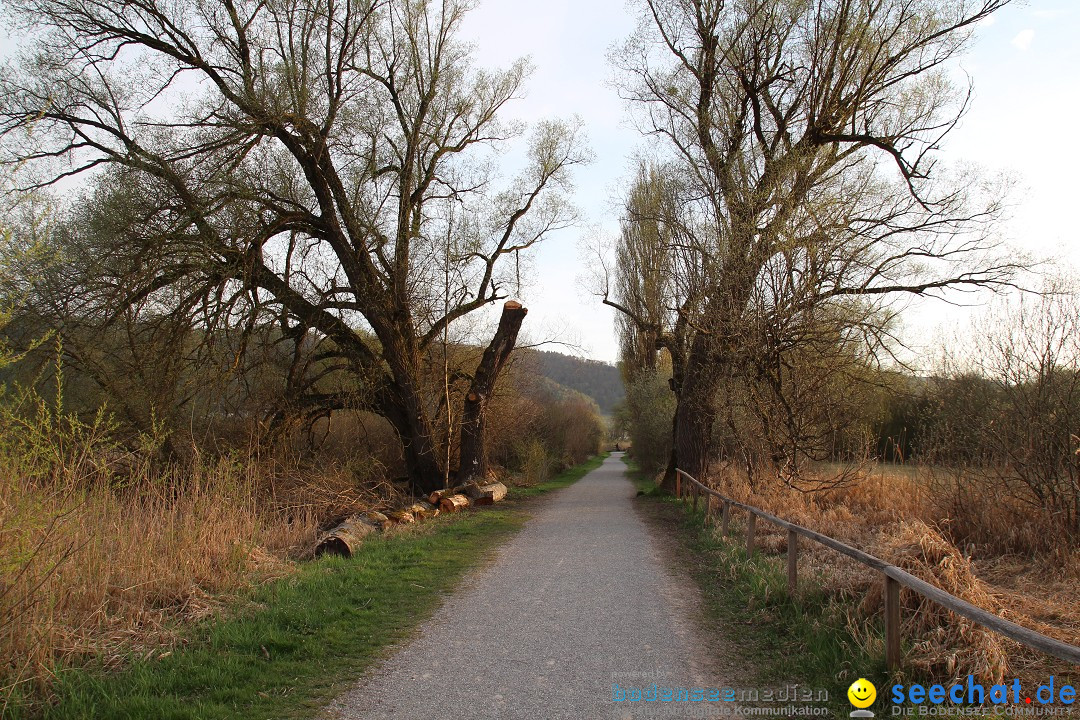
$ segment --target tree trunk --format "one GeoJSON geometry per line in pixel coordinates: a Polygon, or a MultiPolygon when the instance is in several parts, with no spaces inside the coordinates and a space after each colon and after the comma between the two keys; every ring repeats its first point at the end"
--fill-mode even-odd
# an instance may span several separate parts
{"type": "Polygon", "coordinates": [[[517,302],[508,301],[504,305],[499,325],[495,335],[486,349],[476,370],[464,401],[462,414],[458,477],[461,482],[485,483],[488,469],[485,443],[487,405],[499,375],[515,346],[520,327],[528,311],[517,302]]]}
{"type": "Polygon", "coordinates": [[[679,467],[677,447],[679,414],[678,409],[680,405],[685,378],[684,365],[684,353],[673,344],[668,346],[672,364],[672,377],[670,381],[670,387],[676,398],[676,411],[672,417],[672,444],[667,465],[660,485],[665,491],[674,493],[676,486],[676,471],[679,467]]]}
{"type": "MultiPolygon", "coordinates": [[[[717,416],[718,390],[725,379],[733,377],[735,368],[740,364],[736,359],[743,339],[743,313],[748,304],[754,281],[761,268],[761,262],[737,262],[725,273],[722,284],[706,305],[702,314],[704,327],[697,330],[686,353],[674,422],[674,452],[679,468],[704,483],[713,451],[713,430],[717,416]]],[[[747,248],[752,247],[751,239],[741,243],[747,248]]],[[[753,238],[752,233],[748,232],[742,237],[753,238]]]]}
{"type": "Polygon", "coordinates": [[[670,357],[672,368],[672,377],[669,382],[671,391],[676,395],[676,410],[672,418],[672,444],[667,465],[661,483],[661,487],[668,492],[674,493],[676,488],[676,471],[679,467],[676,443],[678,436],[678,408],[681,400],[685,379],[686,359],[688,352],[686,348],[687,342],[688,327],[681,319],[672,334],[666,337],[664,342],[657,341],[656,347],[658,351],[663,348],[667,349],[670,357]]]}
{"type": "Polygon", "coordinates": [[[444,470],[440,463],[429,420],[414,379],[402,372],[387,391],[388,395],[381,403],[382,413],[393,426],[401,443],[407,474],[414,491],[423,497],[444,485],[444,470]]]}
{"type": "Polygon", "coordinates": [[[675,437],[674,451],[680,469],[704,483],[712,448],[712,434],[716,413],[716,396],[723,370],[713,362],[710,344],[711,337],[700,332],[695,338],[689,354],[683,383],[680,389],[674,424],[675,437]]]}
{"type": "Polygon", "coordinates": [[[679,402],[677,399],[676,411],[672,419],[672,436],[673,440],[668,462],[661,483],[661,487],[665,490],[673,493],[675,489],[676,475],[676,470],[679,469],[678,459],[678,455],[675,441],[678,437],[678,412],[679,402]]]}

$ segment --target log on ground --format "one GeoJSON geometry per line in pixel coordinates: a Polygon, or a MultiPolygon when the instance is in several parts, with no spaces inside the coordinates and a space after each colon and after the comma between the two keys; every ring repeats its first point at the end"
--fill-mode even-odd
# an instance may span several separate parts
{"type": "Polygon", "coordinates": [[[475,486],[469,489],[468,496],[473,500],[474,504],[480,506],[493,504],[502,500],[506,497],[508,490],[506,486],[500,482],[494,482],[485,485],[475,486]]]}
{"type": "Polygon", "coordinates": [[[461,484],[453,487],[437,490],[429,494],[428,498],[428,502],[435,506],[439,506],[443,498],[458,494],[464,494],[469,484],[461,484]]]}
{"type": "Polygon", "coordinates": [[[472,503],[465,494],[455,494],[443,498],[440,502],[440,509],[442,512],[453,513],[468,507],[472,503]]]}
{"type": "Polygon", "coordinates": [[[359,548],[364,538],[377,530],[377,526],[365,517],[351,517],[330,531],[316,546],[314,554],[317,558],[324,555],[336,555],[348,558],[352,556],[359,548]]]}
{"type": "Polygon", "coordinates": [[[386,514],[389,519],[398,524],[405,524],[414,523],[416,519],[415,515],[408,510],[401,509],[388,511],[386,514]]]}
{"type": "Polygon", "coordinates": [[[418,519],[426,519],[434,517],[439,514],[439,508],[435,505],[431,503],[423,501],[418,501],[404,509],[412,514],[418,519]]]}
{"type": "Polygon", "coordinates": [[[380,529],[385,530],[393,525],[394,521],[381,512],[377,511],[372,511],[366,514],[367,519],[380,529]]]}

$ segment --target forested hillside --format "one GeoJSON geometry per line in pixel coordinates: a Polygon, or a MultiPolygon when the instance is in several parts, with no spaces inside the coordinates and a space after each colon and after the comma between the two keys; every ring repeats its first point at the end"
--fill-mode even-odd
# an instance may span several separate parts
{"type": "Polygon", "coordinates": [[[530,350],[530,363],[538,374],[548,378],[559,384],[582,393],[594,399],[604,415],[611,415],[616,405],[623,401],[625,394],[618,368],[613,365],[597,361],[579,358],[555,352],[530,350]]]}

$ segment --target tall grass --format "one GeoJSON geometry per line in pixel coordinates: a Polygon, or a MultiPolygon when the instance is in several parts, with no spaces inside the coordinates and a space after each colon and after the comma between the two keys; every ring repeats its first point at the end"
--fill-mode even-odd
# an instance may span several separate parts
{"type": "MultiPolygon", "coordinates": [[[[97,664],[63,673],[55,687],[55,699],[42,713],[43,718],[186,718],[234,720],[323,716],[326,703],[426,618],[469,569],[483,563],[494,545],[521,527],[529,516],[529,505],[518,501],[569,485],[603,460],[597,458],[537,486],[515,490],[512,500],[482,511],[445,515],[424,524],[406,525],[362,546],[351,559],[325,557],[299,565],[287,578],[242,591],[227,611],[212,620],[179,630],[174,653],[163,649],[133,658],[118,672],[101,673],[97,664]]],[[[36,717],[34,709],[16,705],[4,718],[36,717]]]]}
{"type": "MultiPolygon", "coordinates": [[[[942,469],[867,467],[842,488],[808,495],[780,485],[752,488],[740,469],[727,465],[710,480],[727,495],[866,550],[971,603],[1067,642],[1079,642],[1074,625],[1080,618],[1078,607],[1052,606],[1061,621],[1050,625],[1014,606],[980,572],[981,562],[994,560],[1004,554],[1021,552],[1043,566],[1043,579],[1060,572],[1050,557],[1031,554],[1048,547],[1037,538],[1037,525],[1000,495],[986,494],[971,496],[957,506],[944,491],[942,469]]],[[[1000,682],[1009,673],[1032,676],[1071,673],[1051,659],[1039,658],[1012,641],[952,613],[906,589],[901,593],[907,666],[927,676],[946,681],[971,674],[988,683],[1000,682]]],[[[823,590],[846,608],[848,630],[869,656],[881,656],[885,649],[877,624],[883,610],[880,576],[816,543],[801,543],[799,574],[816,578],[823,590]]],[[[766,554],[786,552],[786,531],[764,523],[757,523],[757,544],[766,554]]]]}
{"type": "Polygon", "coordinates": [[[0,713],[11,701],[25,702],[45,697],[57,670],[91,658],[118,665],[130,652],[166,652],[178,621],[207,615],[216,606],[213,598],[250,582],[255,577],[285,573],[290,552],[308,542],[316,530],[313,512],[279,513],[260,487],[260,464],[219,459],[197,462],[185,468],[155,466],[144,453],[124,452],[110,441],[110,427],[102,414],[86,422],[29,393],[4,402],[0,411],[0,713]]]}

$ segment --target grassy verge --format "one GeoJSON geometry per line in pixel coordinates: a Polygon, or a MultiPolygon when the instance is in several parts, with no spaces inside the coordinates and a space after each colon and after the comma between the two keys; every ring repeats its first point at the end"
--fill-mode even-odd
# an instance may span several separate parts
{"type": "MultiPolygon", "coordinates": [[[[530,513],[527,499],[571,484],[603,461],[598,457],[537,487],[512,491],[515,499],[481,511],[444,517],[396,532],[381,540],[367,543],[353,559],[323,559],[307,564],[288,578],[254,589],[224,617],[212,620],[187,632],[181,646],[153,660],[132,658],[122,672],[110,673],[94,668],[62,672],[55,686],[57,701],[40,713],[45,719],[94,718],[224,719],[309,717],[383,655],[390,644],[402,640],[437,608],[443,595],[454,587],[466,571],[482,562],[489,550],[521,528],[530,513]]],[[[30,712],[9,706],[3,716],[13,719],[31,717],[30,712]]]]}
{"type": "Polygon", "coordinates": [[[542,483],[529,487],[515,487],[512,492],[515,498],[528,498],[555,490],[567,487],[583,477],[588,473],[600,466],[610,453],[603,453],[542,483]]]}
{"type": "Polygon", "coordinates": [[[877,685],[879,700],[871,709],[881,714],[889,712],[885,700],[888,677],[883,660],[869,656],[849,630],[842,610],[821,591],[812,578],[801,578],[797,599],[789,597],[786,585],[786,558],[757,554],[748,561],[743,543],[745,527],[733,517],[730,533],[725,539],[716,528],[704,529],[704,502],[697,511],[657,488],[650,479],[642,475],[631,461],[627,461],[629,475],[639,490],[639,499],[655,521],[678,542],[679,554],[688,559],[684,566],[701,590],[708,622],[725,635],[724,642],[738,646],[750,680],[760,687],[784,687],[796,683],[802,688],[827,690],[834,717],[846,717],[852,709],[845,696],[849,685],[861,676],[877,685]]]}

